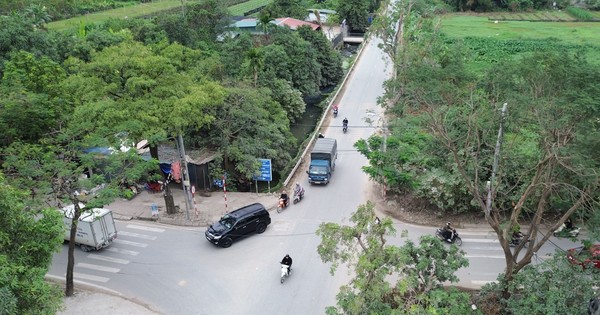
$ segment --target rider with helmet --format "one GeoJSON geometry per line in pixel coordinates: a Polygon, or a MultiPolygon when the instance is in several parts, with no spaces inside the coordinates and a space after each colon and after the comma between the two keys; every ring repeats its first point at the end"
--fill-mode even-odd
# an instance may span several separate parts
{"type": "Polygon", "coordinates": [[[449,222],[447,222],[443,229],[443,234],[445,238],[446,238],[448,242],[452,242],[453,239],[456,231],[455,230],[451,225],[451,223],[449,222]]]}
{"type": "Polygon", "coordinates": [[[346,118],[344,118],[343,123],[343,127],[347,128],[348,126],[348,119],[346,118]]]}
{"type": "Polygon", "coordinates": [[[281,262],[281,264],[286,265],[289,267],[289,271],[291,271],[292,263],[292,259],[289,254],[286,254],[283,258],[281,262]]]}
{"type": "Polygon", "coordinates": [[[280,196],[280,201],[283,201],[283,206],[286,207],[288,206],[289,198],[287,192],[284,190],[283,190],[280,196]]]}
{"type": "Polygon", "coordinates": [[[302,198],[304,193],[304,189],[297,181],[295,187],[294,192],[294,196],[299,196],[297,197],[302,198]]]}

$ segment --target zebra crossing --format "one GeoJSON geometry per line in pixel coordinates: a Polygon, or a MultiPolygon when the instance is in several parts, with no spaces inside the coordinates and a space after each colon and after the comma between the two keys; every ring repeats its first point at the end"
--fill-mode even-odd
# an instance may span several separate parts
{"type": "Polygon", "coordinates": [[[77,259],[80,262],[76,262],[73,275],[75,280],[88,281],[96,283],[106,283],[115,275],[128,265],[134,258],[140,254],[140,251],[152,245],[152,242],[158,239],[165,229],[135,224],[128,224],[118,230],[118,236],[109,247],[102,250],[88,253],[77,259]]]}

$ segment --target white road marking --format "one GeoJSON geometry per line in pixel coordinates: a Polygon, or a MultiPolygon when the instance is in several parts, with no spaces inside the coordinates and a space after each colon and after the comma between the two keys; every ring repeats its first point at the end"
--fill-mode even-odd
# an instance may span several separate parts
{"type": "Polygon", "coordinates": [[[78,278],[83,279],[106,283],[109,279],[109,278],[98,276],[90,275],[79,273],[74,272],[73,274],[74,278],[78,278]]]}
{"type": "Polygon", "coordinates": [[[103,249],[103,251],[108,251],[117,253],[130,255],[135,256],[139,254],[139,252],[135,251],[112,247],[108,247],[108,248],[103,249]]]}
{"type": "Polygon", "coordinates": [[[466,258],[483,258],[500,259],[505,259],[505,256],[503,255],[483,255],[475,254],[473,255],[465,255],[466,258]]]}
{"type": "Polygon", "coordinates": [[[498,243],[500,242],[496,239],[468,239],[462,238],[463,243],[498,243]]]}
{"type": "Polygon", "coordinates": [[[75,267],[83,268],[101,271],[107,272],[116,273],[120,271],[120,269],[116,268],[109,267],[96,265],[84,263],[77,263],[75,267]]]}
{"type": "Polygon", "coordinates": [[[110,257],[93,254],[90,254],[86,257],[93,259],[99,260],[116,263],[123,264],[127,264],[131,261],[128,260],[110,257]]]}
{"type": "Polygon", "coordinates": [[[129,241],[124,240],[116,238],[113,242],[123,244],[139,247],[143,247],[144,248],[148,246],[148,244],[142,243],[140,243],[129,241]]]}
{"type": "Polygon", "coordinates": [[[150,240],[156,240],[157,238],[156,236],[152,236],[143,234],[134,233],[123,231],[119,232],[120,237],[121,236],[126,236],[133,237],[150,240]]]}
{"type": "Polygon", "coordinates": [[[161,233],[165,231],[165,229],[150,227],[139,225],[132,224],[128,224],[126,227],[128,228],[142,230],[148,231],[157,232],[161,233]]]}
{"type": "Polygon", "coordinates": [[[473,246],[475,247],[470,246],[466,246],[465,249],[470,250],[476,250],[493,251],[501,251],[504,250],[500,247],[489,247],[473,246]]]}

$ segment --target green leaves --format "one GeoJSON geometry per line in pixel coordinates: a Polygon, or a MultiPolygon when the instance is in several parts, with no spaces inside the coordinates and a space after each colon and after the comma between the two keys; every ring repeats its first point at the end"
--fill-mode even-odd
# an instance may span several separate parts
{"type": "Polygon", "coordinates": [[[0,307],[9,314],[24,314],[29,313],[52,314],[57,311],[62,301],[60,292],[57,287],[46,282],[44,278],[50,265],[53,253],[59,250],[63,239],[63,225],[60,213],[52,209],[44,210],[39,213],[30,209],[25,211],[23,200],[26,195],[8,185],[0,172],[0,307]]]}
{"type": "Polygon", "coordinates": [[[379,219],[375,214],[373,202],[359,206],[350,218],[351,226],[345,226],[334,223],[322,223],[315,233],[322,239],[317,250],[323,262],[331,264],[330,273],[334,273],[340,264],[346,264],[354,271],[355,276],[348,285],[342,286],[337,296],[337,308],[329,307],[326,314],[404,314],[408,310],[416,315],[422,312],[444,314],[451,310],[456,311],[469,309],[468,295],[451,290],[447,291],[441,288],[444,282],[454,282],[458,280],[454,273],[458,269],[468,266],[468,260],[464,257],[464,253],[455,246],[448,247],[435,237],[426,235],[421,237],[418,246],[409,240],[401,247],[386,244],[385,237],[396,233],[390,218],[379,219]]]}

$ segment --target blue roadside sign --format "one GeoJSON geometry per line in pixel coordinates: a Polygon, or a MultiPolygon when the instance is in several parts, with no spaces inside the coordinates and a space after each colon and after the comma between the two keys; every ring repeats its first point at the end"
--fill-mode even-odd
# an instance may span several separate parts
{"type": "Polygon", "coordinates": [[[254,180],[259,181],[272,181],[272,174],[271,159],[258,159],[261,163],[260,170],[259,168],[260,174],[261,175],[255,176],[254,175],[254,180]]]}

